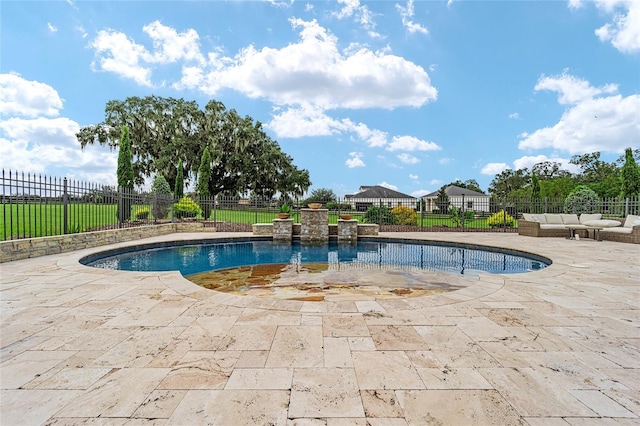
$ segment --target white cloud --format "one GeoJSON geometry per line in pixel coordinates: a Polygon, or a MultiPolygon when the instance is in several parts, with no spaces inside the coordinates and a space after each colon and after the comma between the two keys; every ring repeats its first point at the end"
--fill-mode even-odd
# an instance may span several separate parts
{"type": "Polygon", "coordinates": [[[519,119],[520,117],[519,118],[519,114],[518,112],[514,112],[514,113],[509,114],[508,118],[513,119],[519,119]]]}
{"type": "Polygon", "coordinates": [[[27,80],[23,78],[17,73],[10,73],[6,74],[0,74],[0,114],[5,115],[14,115],[32,117],[40,115],[57,116],[63,105],[63,102],[56,90],[49,85],[35,81],[27,80]]]}
{"type": "Polygon", "coordinates": [[[444,165],[450,164],[453,160],[452,158],[444,157],[443,157],[438,160],[438,162],[439,164],[444,165]]]}
{"type": "Polygon", "coordinates": [[[417,175],[413,174],[409,174],[409,178],[413,180],[416,180],[420,177],[417,175]]]}
{"type": "Polygon", "coordinates": [[[597,7],[612,16],[613,21],[595,30],[595,34],[603,41],[610,41],[615,48],[621,52],[630,54],[640,51],[640,1],[636,0],[596,0],[595,3],[597,7]]]}
{"type": "Polygon", "coordinates": [[[561,164],[562,169],[567,170],[573,173],[577,173],[580,169],[578,167],[570,163],[570,159],[568,159],[557,157],[549,157],[545,155],[538,155],[536,156],[524,156],[520,158],[513,161],[514,170],[523,169],[525,168],[530,169],[535,165],[539,163],[546,162],[552,162],[561,164]]]}
{"type": "Polygon", "coordinates": [[[427,151],[439,150],[443,149],[436,144],[432,142],[422,140],[412,136],[394,136],[388,146],[386,150],[393,151],[399,150],[408,151],[427,151]]]}
{"type": "Polygon", "coordinates": [[[338,12],[335,12],[334,15],[336,18],[341,19],[351,17],[360,6],[359,0],[338,0],[337,2],[342,5],[342,9],[338,12]]]}
{"type": "Polygon", "coordinates": [[[75,27],[76,31],[78,31],[81,35],[82,38],[84,38],[88,37],[88,34],[85,29],[82,25],[79,25],[75,27]]]}
{"type": "Polygon", "coordinates": [[[50,32],[55,33],[58,31],[58,28],[53,25],[49,22],[48,21],[47,26],[50,32]]]}
{"type": "Polygon", "coordinates": [[[539,129],[531,133],[524,133],[520,136],[519,149],[533,149],[554,148],[574,154],[599,151],[620,153],[631,144],[636,147],[640,130],[640,122],[637,115],[640,110],[640,95],[636,94],[625,97],[619,94],[613,94],[618,88],[614,85],[607,85],[601,88],[595,88],[586,81],[564,74],[558,77],[542,78],[536,86],[536,90],[550,90],[559,92],[558,102],[563,105],[569,105],[555,125],[539,129]]]}
{"type": "Polygon", "coordinates": [[[429,182],[430,185],[435,186],[441,186],[443,183],[443,181],[438,179],[434,179],[429,182]]]}
{"type": "Polygon", "coordinates": [[[402,154],[397,155],[397,157],[402,163],[407,164],[416,164],[420,162],[420,160],[414,156],[404,153],[400,153],[402,154]]]}
{"type": "Polygon", "coordinates": [[[97,36],[89,45],[95,50],[96,60],[91,65],[94,70],[100,70],[114,73],[122,77],[131,79],[143,86],[151,87],[151,68],[141,65],[141,61],[150,56],[144,47],[133,42],[123,33],[117,32],[113,30],[103,30],[98,32],[97,36]]]}
{"type": "Polygon", "coordinates": [[[188,73],[174,87],[199,90],[211,97],[224,88],[233,89],[252,98],[263,98],[280,105],[294,105],[311,104],[325,109],[348,108],[352,109],[369,108],[393,109],[402,106],[418,107],[437,99],[437,91],[432,85],[428,74],[422,67],[401,57],[389,54],[383,50],[375,51],[359,46],[352,46],[340,52],[337,38],[314,20],[309,22],[292,17],[292,28],[301,30],[299,40],[279,49],[265,47],[259,50],[252,45],[241,50],[233,57],[225,57],[216,52],[209,53],[209,65],[198,73],[191,68],[184,68],[188,73]]]}
{"type": "Polygon", "coordinates": [[[381,38],[382,36],[375,31],[376,24],[373,19],[373,13],[369,10],[367,6],[361,5],[359,0],[338,0],[337,3],[343,6],[338,12],[334,12],[332,15],[338,19],[353,18],[357,22],[366,30],[370,37],[375,38],[381,38]]]}
{"type": "Polygon", "coordinates": [[[558,93],[558,102],[562,105],[574,105],[582,101],[591,99],[597,95],[609,93],[615,93],[618,89],[616,85],[610,84],[599,88],[591,86],[589,82],[585,80],[571,75],[565,70],[562,75],[547,77],[543,75],[539,79],[534,89],[536,91],[546,90],[550,91],[554,91],[558,93]]]}
{"type": "Polygon", "coordinates": [[[398,187],[394,185],[390,184],[385,181],[382,182],[377,185],[380,186],[391,189],[395,191],[399,190],[398,189],[398,187]]]}
{"type": "Polygon", "coordinates": [[[356,152],[352,152],[349,154],[351,158],[347,159],[345,162],[348,168],[363,167],[366,165],[362,159],[364,153],[356,152]]]}
{"type": "Polygon", "coordinates": [[[101,179],[100,182],[107,184],[115,183],[115,175],[117,154],[101,147],[91,147],[83,152],[75,136],[80,128],[77,122],[65,117],[51,118],[40,117],[33,119],[13,118],[0,121],[0,131],[2,143],[0,150],[0,156],[7,167],[33,173],[48,173],[57,167],[73,170],[78,175],[88,180],[108,170],[112,179],[108,180],[101,179]]]}
{"type": "Polygon", "coordinates": [[[422,190],[417,190],[410,193],[410,195],[416,198],[419,198],[432,192],[434,192],[433,191],[421,189],[422,190]]]}
{"type": "Polygon", "coordinates": [[[163,25],[157,20],[143,27],[143,31],[151,38],[154,51],[150,51],[142,45],[130,40],[126,34],[113,30],[105,30],[99,31],[95,39],[88,45],[95,50],[96,61],[92,63],[92,69],[112,72],[123,77],[131,79],[140,85],[152,87],[152,72],[150,64],[167,64],[182,61],[189,63],[196,63],[201,66],[205,66],[206,60],[200,51],[199,42],[199,37],[196,31],[192,29],[179,33],[173,28],[163,25]]]}
{"type": "Polygon", "coordinates": [[[349,119],[344,119],[340,120],[329,117],[323,109],[309,105],[303,105],[298,107],[291,107],[284,111],[280,112],[276,109],[271,121],[265,124],[265,127],[272,129],[278,137],[285,138],[293,138],[319,136],[327,136],[335,134],[340,134],[348,132],[354,133],[358,139],[364,142],[370,147],[378,147],[385,146],[387,142],[387,133],[377,129],[371,129],[364,123],[354,123],[349,119]]]}
{"type": "Polygon", "coordinates": [[[568,7],[572,10],[576,10],[582,8],[583,4],[582,0],[569,0],[568,3],[568,7]]]}
{"type": "Polygon", "coordinates": [[[353,131],[357,134],[359,138],[367,143],[369,147],[381,147],[386,145],[387,141],[387,133],[383,131],[375,129],[371,129],[363,123],[359,123],[353,127],[353,131]]]}
{"type": "Polygon", "coordinates": [[[28,173],[46,173],[50,175],[56,169],[72,171],[67,177],[75,177],[90,180],[99,176],[98,182],[109,184],[115,183],[115,176],[117,153],[111,152],[107,148],[92,146],[82,151],[75,135],[81,129],[78,123],[66,117],[51,118],[46,116],[58,116],[63,103],[54,88],[41,82],[25,80],[17,74],[0,74],[0,112],[9,118],[0,120],[0,155],[4,167],[28,173]]]}
{"type": "Polygon", "coordinates": [[[481,169],[480,173],[484,175],[495,175],[499,174],[505,170],[510,168],[509,167],[506,163],[488,163],[481,169]]]}
{"type": "Polygon", "coordinates": [[[274,131],[278,137],[294,138],[316,136],[327,136],[345,131],[352,127],[351,121],[342,121],[336,120],[328,116],[323,109],[306,104],[296,108],[290,108],[277,114],[272,115],[272,120],[266,126],[274,131]]]}
{"type": "Polygon", "coordinates": [[[200,51],[199,40],[199,36],[195,30],[189,29],[184,32],[179,33],[173,28],[163,25],[159,21],[155,21],[143,27],[143,31],[149,35],[153,42],[154,52],[145,56],[146,62],[163,64],[170,63],[174,63],[180,60],[190,61],[194,61],[204,65],[205,59],[200,51]]]}
{"type": "Polygon", "coordinates": [[[409,33],[415,33],[428,34],[428,29],[425,27],[415,22],[411,19],[414,15],[414,9],[413,0],[407,0],[407,6],[405,7],[399,4],[394,5],[400,14],[403,26],[407,29],[409,33]]]}

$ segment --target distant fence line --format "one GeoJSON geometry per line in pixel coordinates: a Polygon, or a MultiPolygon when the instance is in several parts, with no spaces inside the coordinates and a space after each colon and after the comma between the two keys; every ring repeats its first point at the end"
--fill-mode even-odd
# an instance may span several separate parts
{"type": "MultiPolygon", "coordinates": [[[[3,170],[1,179],[2,193],[0,212],[0,241],[148,225],[173,221],[199,221],[220,231],[237,231],[250,232],[254,223],[268,223],[277,218],[281,202],[277,199],[230,197],[195,198],[186,205],[169,194],[165,195],[133,190],[63,178],[3,170]]],[[[432,200],[410,199],[376,199],[360,200],[350,197],[323,202],[323,207],[329,209],[329,223],[336,223],[341,214],[348,214],[362,222],[378,223],[382,232],[407,231],[421,232],[436,231],[496,232],[517,232],[517,221],[523,213],[567,213],[564,199],[499,199],[491,197],[462,197],[451,197],[447,206],[439,205],[432,200]]],[[[607,217],[622,217],[640,212],[640,197],[599,199],[594,209],[607,217]]],[[[301,200],[286,201],[291,207],[291,216],[296,222],[300,219],[301,200]]]]}

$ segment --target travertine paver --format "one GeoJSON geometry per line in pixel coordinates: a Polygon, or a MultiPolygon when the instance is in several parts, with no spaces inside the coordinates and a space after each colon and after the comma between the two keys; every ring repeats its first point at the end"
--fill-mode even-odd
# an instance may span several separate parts
{"type": "MultiPolygon", "coordinates": [[[[453,233],[386,234],[391,237],[454,241],[531,251],[553,259],[553,265],[545,270],[524,274],[451,277],[450,284],[471,284],[453,292],[413,298],[378,298],[371,294],[332,295],[325,302],[297,301],[219,293],[196,286],[175,272],[139,273],[100,270],[79,265],[78,259],[101,248],[0,264],[0,425],[74,424],[233,425],[338,425],[509,424],[549,425],[640,424],[640,246],[615,242],[522,237],[514,234],[453,233]]],[[[243,236],[247,234],[179,234],[150,238],[143,242],[243,236]]],[[[115,245],[108,248],[138,244],[133,242],[115,245]]],[[[383,274],[391,281],[395,274],[383,274]]]]}

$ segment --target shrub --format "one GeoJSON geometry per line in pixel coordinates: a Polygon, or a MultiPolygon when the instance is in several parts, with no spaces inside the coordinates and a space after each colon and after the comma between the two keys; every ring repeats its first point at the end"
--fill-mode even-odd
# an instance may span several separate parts
{"type": "Polygon", "coordinates": [[[191,218],[195,217],[202,212],[200,206],[194,201],[190,197],[185,196],[178,202],[173,205],[174,209],[174,216],[177,218],[191,218]]]}
{"type": "Polygon", "coordinates": [[[492,215],[487,219],[487,223],[491,228],[500,227],[513,227],[515,224],[515,219],[510,215],[503,210],[500,211],[492,215]]]}
{"type": "Polygon", "coordinates": [[[352,210],[352,208],[351,204],[347,203],[339,203],[331,201],[332,202],[327,202],[325,206],[328,210],[333,210],[348,211],[352,210]]]}
{"type": "Polygon", "coordinates": [[[140,220],[144,220],[149,218],[150,212],[151,211],[147,208],[144,208],[137,210],[135,214],[136,219],[140,220]]]}
{"type": "Polygon", "coordinates": [[[456,227],[461,227],[463,223],[462,210],[452,205],[449,209],[449,218],[452,222],[455,228],[456,227]]]}
{"type": "Polygon", "coordinates": [[[376,223],[382,225],[392,225],[396,224],[396,218],[387,207],[369,206],[362,220],[366,223],[376,223]]]}
{"type": "Polygon", "coordinates": [[[397,224],[402,225],[408,225],[413,226],[417,225],[417,214],[414,209],[408,207],[402,206],[397,206],[390,211],[395,217],[397,224]]]}
{"type": "Polygon", "coordinates": [[[154,179],[151,190],[154,195],[152,209],[154,219],[164,219],[168,217],[169,207],[172,202],[171,189],[169,184],[163,175],[157,175],[154,179]]]}
{"type": "Polygon", "coordinates": [[[564,213],[571,213],[580,214],[585,213],[597,213],[599,210],[599,198],[595,191],[584,185],[579,185],[571,191],[564,201],[564,213]]]}

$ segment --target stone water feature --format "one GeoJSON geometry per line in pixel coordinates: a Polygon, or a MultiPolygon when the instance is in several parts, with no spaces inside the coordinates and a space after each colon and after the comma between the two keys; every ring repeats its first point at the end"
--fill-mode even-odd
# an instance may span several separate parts
{"type": "Polygon", "coordinates": [[[327,243],[330,237],[337,237],[338,242],[353,243],[357,241],[358,236],[374,236],[378,235],[379,226],[376,224],[364,224],[360,223],[355,219],[338,219],[337,225],[328,223],[329,212],[328,209],[318,209],[304,208],[300,210],[300,223],[294,223],[293,219],[273,219],[272,223],[260,223],[252,225],[253,235],[264,236],[272,236],[274,241],[283,242],[291,241],[294,236],[298,236],[301,242],[309,243],[313,244],[318,243],[327,243]]]}
{"type": "Polygon", "coordinates": [[[300,239],[302,243],[324,243],[328,242],[329,238],[328,213],[328,209],[318,209],[304,208],[300,210],[300,220],[301,224],[300,239]]]}

